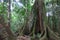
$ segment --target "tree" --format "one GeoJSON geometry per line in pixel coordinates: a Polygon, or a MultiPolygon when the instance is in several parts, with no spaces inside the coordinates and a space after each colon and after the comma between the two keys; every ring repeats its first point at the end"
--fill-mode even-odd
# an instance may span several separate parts
{"type": "Polygon", "coordinates": [[[11,4],[11,0],[8,0],[8,5],[9,3],[8,8],[8,22],[9,23],[5,24],[6,32],[8,33],[9,37],[8,36],[9,39],[7,40],[15,40],[15,38],[10,28],[11,16],[11,9],[10,8],[11,4]]]}

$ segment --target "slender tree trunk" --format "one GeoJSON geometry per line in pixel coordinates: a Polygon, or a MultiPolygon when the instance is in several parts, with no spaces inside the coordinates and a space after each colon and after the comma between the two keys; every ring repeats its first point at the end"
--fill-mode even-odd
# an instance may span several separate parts
{"type": "Polygon", "coordinates": [[[11,16],[11,8],[10,10],[11,6],[10,8],[11,4],[11,0],[8,0],[8,21],[5,27],[6,27],[6,30],[9,36],[9,39],[7,40],[15,40],[14,36],[10,28],[11,16]]]}

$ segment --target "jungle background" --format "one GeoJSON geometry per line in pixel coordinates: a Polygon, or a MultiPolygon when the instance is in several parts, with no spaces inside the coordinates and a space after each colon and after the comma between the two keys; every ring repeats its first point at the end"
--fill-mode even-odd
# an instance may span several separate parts
{"type": "Polygon", "coordinates": [[[60,40],[60,0],[0,0],[0,40],[60,40]]]}

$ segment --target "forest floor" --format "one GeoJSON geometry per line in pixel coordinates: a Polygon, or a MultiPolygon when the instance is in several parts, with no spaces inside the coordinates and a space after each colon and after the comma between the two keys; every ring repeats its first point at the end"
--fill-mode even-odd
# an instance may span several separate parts
{"type": "Polygon", "coordinates": [[[23,35],[25,36],[19,36],[18,35],[17,40],[31,40],[29,36],[23,35]]]}

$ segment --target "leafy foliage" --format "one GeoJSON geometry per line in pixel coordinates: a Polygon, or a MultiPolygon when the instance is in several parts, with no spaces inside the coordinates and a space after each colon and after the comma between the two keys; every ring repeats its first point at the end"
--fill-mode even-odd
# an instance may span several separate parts
{"type": "Polygon", "coordinates": [[[2,13],[7,13],[7,5],[4,1],[4,3],[0,3],[0,15],[2,13]],[[4,9],[3,10],[3,8],[4,8],[4,9]],[[5,12],[3,12],[3,11],[4,11],[5,12]]]}
{"type": "MultiPolygon", "coordinates": [[[[12,8],[14,9],[11,11],[11,28],[15,33],[19,28],[24,27],[25,24],[28,16],[28,17],[31,11],[32,6],[31,6],[30,2],[31,3],[30,0],[28,0],[28,1],[27,0],[22,0],[19,2],[21,5],[19,6],[17,3],[14,3],[14,1],[12,1],[12,8]],[[27,2],[26,2],[27,1],[27,2]],[[17,4],[17,5],[16,4],[17,4]],[[23,5],[23,6],[22,6],[23,5]]],[[[33,3],[32,3],[33,4],[33,3]]]]}

